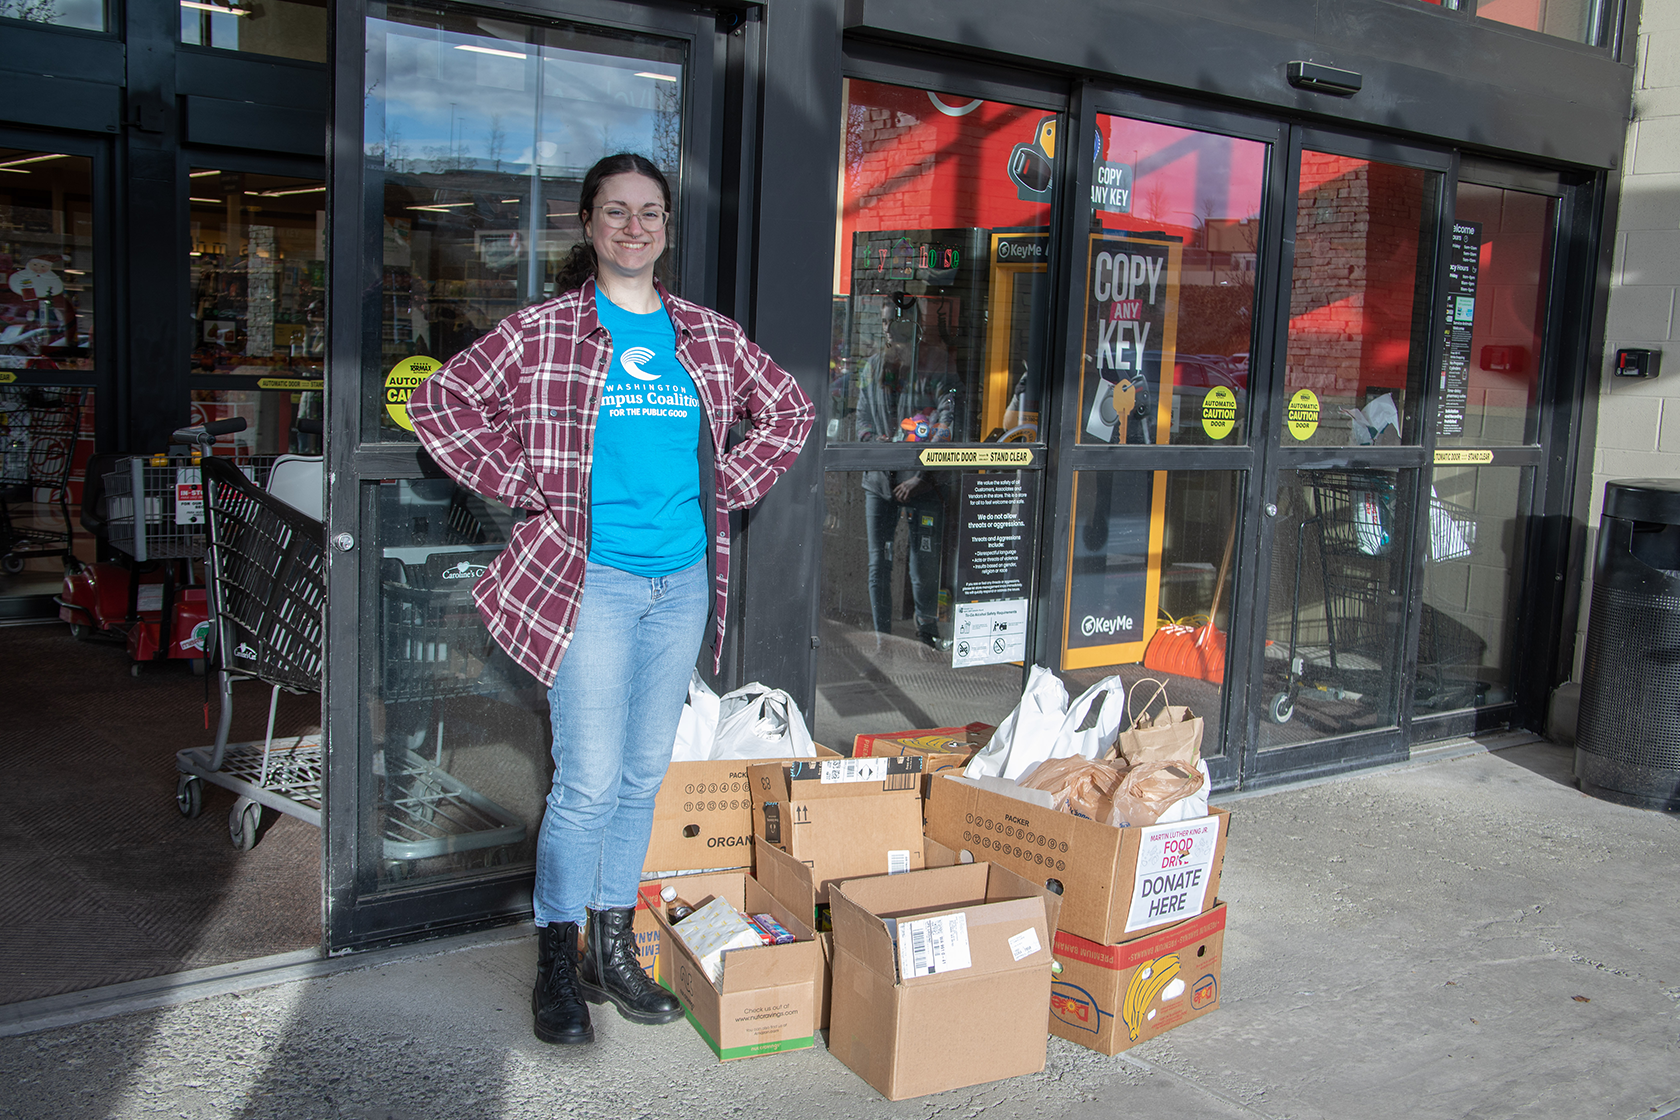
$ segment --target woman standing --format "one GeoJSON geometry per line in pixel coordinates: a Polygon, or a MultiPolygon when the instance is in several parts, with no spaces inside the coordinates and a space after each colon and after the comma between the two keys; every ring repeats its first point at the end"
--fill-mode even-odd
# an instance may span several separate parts
{"type": "Polygon", "coordinates": [[[711,614],[717,665],[726,611],[729,510],[755,505],[798,454],[811,426],[813,405],[796,383],[724,316],[668,294],[653,275],[666,244],[672,194],[662,172],[640,155],[618,154],[599,161],[583,179],[578,212],[586,239],[561,266],[559,296],[509,317],[416,389],[408,413],[426,449],[462,486],[532,512],[475,588],[475,599],[497,644],[550,687],[554,772],[538,840],[534,904],[540,966],[533,998],[536,1036],[550,1043],[586,1043],[594,1039],[586,1004],[610,1000],[633,1022],[662,1023],[681,1017],[681,1005],[638,966],[631,921],[657,793],[668,764],[692,667],[711,614]],[[725,453],[726,434],[740,420],[747,424],[746,438],[725,453]],[[576,948],[580,924],[587,943],[580,962],[576,948]]]}

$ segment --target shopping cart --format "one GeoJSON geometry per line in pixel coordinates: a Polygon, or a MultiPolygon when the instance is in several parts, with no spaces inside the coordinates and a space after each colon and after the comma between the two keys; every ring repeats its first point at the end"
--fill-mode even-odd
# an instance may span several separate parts
{"type": "Polygon", "coordinates": [[[1268,704],[1267,717],[1279,725],[1291,719],[1304,685],[1326,701],[1360,701],[1369,690],[1386,688],[1392,670],[1395,630],[1389,617],[1389,587],[1394,573],[1395,493],[1393,476],[1381,470],[1301,470],[1298,475],[1301,497],[1312,504],[1297,525],[1286,683],[1268,704]],[[1302,610],[1303,572],[1308,561],[1309,542],[1315,545],[1323,608],[1323,619],[1311,620],[1312,633],[1304,633],[1302,610]]]}
{"type": "Polygon", "coordinates": [[[68,501],[69,477],[81,423],[82,391],[25,386],[0,386],[0,569],[13,576],[21,572],[28,557],[70,557],[73,534],[68,501]],[[43,518],[22,508],[39,503],[56,508],[56,519],[49,513],[43,518]]]}
{"type": "MultiPolygon", "coordinates": [[[[220,710],[215,744],[178,751],[177,808],[189,818],[201,814],[204,781],[238,794],[228,820],[231,839],[243,851],[256,845],[263,807],[321,826],[323,747],[319,735],[274,737],[279,692],[321,692],[325,587],[324,526],[253,483],[237,466],[206,454],[203,458],[212,631],[220,710]],[[272,686],[267,727],[263,742],[228,743],[232,717],[232,683],[237,680],[259,680],[272,686]]],[[[376,769],[385,858],[398,864],[469,850],[496,849],[524,841],[525,824],[442,769],[441,734],[434,761],[404,747],[386,749],[376,769]]],[[[219,431],[236,430],[211,424],[201,431],[206,447],[219,431]]]]}
{"type": "MultiPolygon", "coordinates": [[[[70,580],[62,604],[95,630],[112,630],[126,635],[135,675],[144,662],[174,657],[192,659],[196,671],[205,665],[205,641],[209,630],[205,583],[195,577],[195,563],[202,563],[206,550],[206,515],[200,458],[210,456],[209,445],[194,449],[176,443],[167,454],[119,457],[104,478],[105,505],[104,538],[125,559],[120,565],[96,564],[83,575],[84,587],[73,588],[70,580]],[[126,612],[120,617],[106,617],[98,584],[118,580],[126,592],[126,612]]],[[[260,486],[266,481],[276,455],[245,456],[237,460],[237,469],[260,486]]],[[[220,420],[210,428],[220,433],[244,429],[244,420],[220,420]]]]}

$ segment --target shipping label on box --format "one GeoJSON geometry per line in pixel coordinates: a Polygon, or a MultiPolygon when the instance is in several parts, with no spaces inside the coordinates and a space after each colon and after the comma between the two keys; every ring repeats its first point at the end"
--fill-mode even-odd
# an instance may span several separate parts
{"type": "Polygon", "coordinates": [[[1218,902],[1210,911],[1168,928],[1107,947],[1062,930],[1055,935],[1055,958],[1062,968],[1052,984],[1050,1032],[1110,1056],[1213,1010],[1218,1004],[1226,905],[1218,902]]]}
{"type": "Polygon", "coordinates": [[[897,1100],[1033,1072],[1044,1065],[1050,974],[1050,936],[1060,899],[997,865],[978,863],[931,868],[903,875],[850,880],[833,889],[834,965],[829,1051],[887,1098],[897,1100]]]}
{"type": "Polygon", "coordinates": [[[1177,824],[1135,828],[1116,828],[1017,798],[958,776],[943,775],[933,778],[927,806],[927,836],[950,849],[1006,866],[1031,881],[1062,890],[1061,928],[1102,944],[1114,944],[1130,933],[1180,921],[1207,907],[1216,896],[1228,830],[1229,811],[1215,807],[1210,816],[1177,824]],[[1186,867],[1169,865],[1181,857],[1190,861],[1186,867]],[[1154,839],[1147,852],[1143,843],[1146,833],[1154,839]],[[1139,925],[1132,926],[1135,901],[1139,925]]]}

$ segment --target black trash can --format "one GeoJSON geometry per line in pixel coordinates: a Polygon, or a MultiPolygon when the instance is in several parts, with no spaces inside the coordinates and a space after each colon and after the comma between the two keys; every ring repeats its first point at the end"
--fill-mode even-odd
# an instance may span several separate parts
{"type": "Polygon", "coordinates": [[[1606,800],[1644,808],[1680,812],[1680,479],[1632,479],[1607,482],[1598,536],[1577,729],[1575,774],[1583,792],[1606,800]]]}

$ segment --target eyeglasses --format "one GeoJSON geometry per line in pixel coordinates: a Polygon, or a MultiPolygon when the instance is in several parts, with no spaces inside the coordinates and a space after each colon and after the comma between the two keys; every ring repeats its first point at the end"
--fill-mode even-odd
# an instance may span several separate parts
{"type": "Polygon", "coordinates": [[[620,229],[627,226],[631,218],[635,217],[643,230],[655,231],[664,227],[669,217],[668,212],[660,208],[650,207],[639,212],[634,212],[620,205],[609,204],[604,206],[595,207],[600,213],[604,222],[609,228],[620,229]]]}

